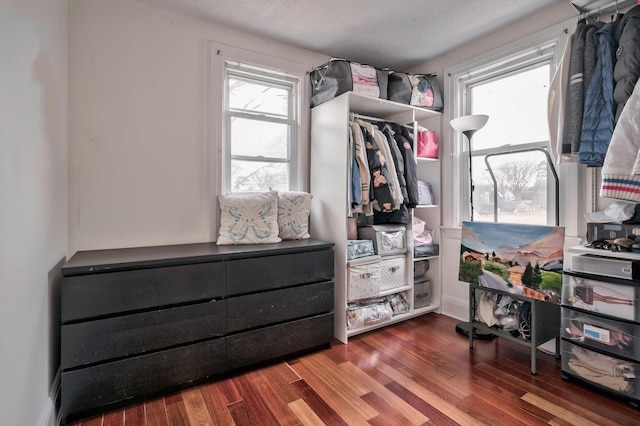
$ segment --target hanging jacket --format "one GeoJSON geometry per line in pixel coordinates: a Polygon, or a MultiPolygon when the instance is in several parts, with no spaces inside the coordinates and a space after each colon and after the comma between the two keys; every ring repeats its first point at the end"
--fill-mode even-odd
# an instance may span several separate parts
{"type": "Polygon", "coordinates": [[[411,136],[406,128],[395,123],[388,123],[390,129],[393,133],[393,137],[397,146],[400,151],[404,161],[405,171],[405,177],[408,200],[406,204],[408,208],[415,208],[419,203],[419,199],[417,166],[414,154],[412,149],[413,143],[411,136]]]}
{"type": "Polygon", "coordinates": [[[640,136],[640,89],[640,84],[636,83],[634,90],[626,103],[616,124],[602,169],[602,181],[600,191],[601,197],[612,198],[640,203],[640,136]]]}
{"type": "Polygon", "coordinates": [[[355,207],[352,212],[355,213],[363,213],[366,215],[372,215],[372,207],[369,203],[370,197],[370,174],[364,138],[362,131],[359,125],[354,122],[350,122],[349,124],[351,132],[353,136],[355,156],[359,169],[361,187],[360,196],[360,206],[355,207]]]}
{"type": "Polygon", "coordinates": [[[597,63],[586,91],[578,158],[579,163],[598,167],[602,166],[614,128],[615,106],[613,98],[613,71],[615,60],[615,52],[617,47],[614,34],[618,22],[613,21],[608,23],[595,33],[594,39],[597,49],[597,63]]]}
{"type": "Polygon", "coordinates": [[[640,5],[636,5],[620,19],[615,35],[618,45],[616,54],[617,58],[614,70],[614,79],[615,83],[614,94],[614,98],[616,105],[616,112],[615,119],[618,120],[627,101],[632,93],[640,75],[640,5]]]}
{"type": "Polygon", "coordinates": [[[398,175],[393,157],[385,135],[378,129],[378,127],[369,122],[358,120],[358,123],[372,135],[380,152],[382,157],[386,162],[386,166],[391,179],[390,183],[394,197],[394,204],[392,210],[396,210],[403,204],[403,200],[398,175]]]}
{"type": "Polygon", "coordinates": [[[548,96],[548,105],[547,116],[548,118],[551,153],[554,157],[555,163],[559,164],[564,161],[563,150],[563,134],[565,119],[565,105],[566,101],[568,77],[572,38],[568,37],[563,53],[550,84],[548,96]]]}
{"type": "Polygon", "coordinates": [[[362,128],[370,175],[370,204],[372,204],[374,210],[389,212],[393,211],[395,199],[391,182],[391,177],[386,165],[387,161],[381,153],[373,136],[366,129],[362,128]]]}
{"type": "Polygon", "coordinates": [[[397,145],[393,136],[393,132],[387,122],[380,122],[376,124],[386,139],[391,152],[392,157],[395,164],[399,183],[402,196],[403,196],[403,203],[408,204],[408,197],[406,185],[404,159],[397,145]]]}
{"type": "Polygon", "coordinates": [[[349,137],[350,173],[350,180],[349,195],[351,203],[352,213],[358,212],[362,212],[362,188],[360,170],[356,156],[355,143],[353,132],[350,126],[349,131],[349,137]]]}
{"type": "Polygon", "coordinates": [[[586,20],[580,20],[572,37],[572,44],[569,68],[569,78],[566,96],[565,118],[564,127],[562,149],[562,153],[573,153],[578,151],[580,140],[580,135],[582,124],[584,100],[583,78],[584,68],[584,47],[586,27],[586,20]]]}

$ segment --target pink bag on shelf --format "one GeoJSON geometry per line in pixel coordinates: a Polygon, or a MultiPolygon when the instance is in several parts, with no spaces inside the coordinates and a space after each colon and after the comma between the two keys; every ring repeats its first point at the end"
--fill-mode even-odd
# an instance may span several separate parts
{"type": "Polygon", "coordinates": [[[438,157],[438,145],[437,136],[434,131],[430,131],[425,129],[426,130],[419,130],[417,137],[417,156],[423,158],[432,158],[434,159],[438,157]]]}

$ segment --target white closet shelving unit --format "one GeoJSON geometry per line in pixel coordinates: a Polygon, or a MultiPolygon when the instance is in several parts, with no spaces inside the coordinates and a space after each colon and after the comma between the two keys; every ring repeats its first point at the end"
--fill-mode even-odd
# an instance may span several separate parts
{"type": "MultiPolygon", "coordinates": [[[[440,137],[441,113],[385,100],[358,95],[348,92],[312,109],[310,190],[313,195],[310,220],[311,234],[315,238],[333,242],[335,246],[335,296],[335,338],[346,344],[349,337],[420,315],[440,310],[441,300],[440,259],[438,255],[419,259],[429,259],[427,277],[431,282],[431,304],[418,309],[414,308],[413,277],[413,240],[411,232],[411,224],[407,225],[408,233],[408,250],[406,254],[406,285],[380,294],[385,295],[407,291],[410,304],[409,313],[393,316],[390,321],[348,331],[346,318],[347,300],[347,220],[350,214],[350,208],[348,188],[350,154],[348,148],[348,138],[350,113],[373,117],[417,128],[417,124],[435,131],[440,137]]],[[[436,159],[417,159],[419,180],[428,180],[432,186],[436,205],[420,206],[413,210],[413,214],[426,221],[426,228],[433,230],[434,240],[438,244],[441,222],[440,161],[436,159]]]]}

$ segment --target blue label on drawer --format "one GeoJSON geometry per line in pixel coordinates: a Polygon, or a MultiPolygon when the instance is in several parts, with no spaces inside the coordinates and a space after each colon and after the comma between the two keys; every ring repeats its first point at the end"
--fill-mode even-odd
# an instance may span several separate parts
{"type": "Polygon", "coordinates": [[[606,343],[610,343],[610,335],[609,330],[604,329],[596,327],[587,324],[583,324],[583,331],[584,337],[601,342],[606,343]]]}

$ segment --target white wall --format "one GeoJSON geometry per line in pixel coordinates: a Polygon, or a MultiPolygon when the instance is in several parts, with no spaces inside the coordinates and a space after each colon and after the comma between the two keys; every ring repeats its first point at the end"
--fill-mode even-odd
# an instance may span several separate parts
{"type": "Polygon", "coordinates": [[[59,363],[58,326],[59,311],[56,305],[60,266],[66,255],[67,241],[67,0],[1,0],[0,5],[0,51],[3,55],[0,70],[0,331],[0,425],[54,425],[55,413],[50,394],[59,363]]]}
{"type": "Polygon", "coordinates": [[[177,15],[133,0],[69,0],[69,255],[80,250],[210,241],[207,166],[207,111],[206,107],[208,54],[209,40],[308,64],[309,69],[327,60],[324,56],[223,27],[193,17],[177,15]]]}
{"type": "MultiPolygon", "coordinates": [[[[409,71],[437,73],[441,88],[447,87],[445,70],[488,52],[492,51],[574,17],[577,22],[578,14],[569,1],[552,6],[519,22],[487,36],[417,66],[409,71]]],[[[458,270],[460,235],[460,228],[446,227],[441,234],[440,249],[442,261],[442,313],[460,319],[468,320],[468,284],[458,281],[458,270]]],[[[455,160],[446,155],[443,159],[443,202],[451,204],[454,197],[459,197],[462,193],[451,178],[450,170],[455,160]]],[[[445,147],[451,144],[453,133],[448,124],[450,119],[449,112],[445,109],[442,124],[441,141],[445,147]]],[[[561,194],[564,188],[574,189],[579,185],[575,182],[577,173],[569,171],[568,175],[562,176],[567,170],[558,171],[562,181],[561,194]],[[565,185],[570,179],[574,186],[565,185]]],[[[564,223],[576,223],[576,210],[568,211],[564,209],[565,218],[560,220],[564,223]]],[[[449,207],[443,205],[443,211],[446,216],[449,207]]],[[[445,105],[452,100],[445,98],[445,105]]],[[[576,166],[570,165],[562,169],[576,166]]]]}

